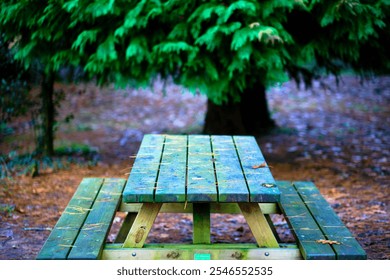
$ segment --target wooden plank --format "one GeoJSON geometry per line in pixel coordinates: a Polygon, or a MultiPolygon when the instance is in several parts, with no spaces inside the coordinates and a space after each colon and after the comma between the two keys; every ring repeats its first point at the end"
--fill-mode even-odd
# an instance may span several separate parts
{"type": "MultiPolygon", "coordinates": [[[[184,204],[186,203],[164,203],[159,213],[193,213],[192,203],[184,204]]],[[[241,211],[236,203],[210,203],[210,212],[213,213],[238,214],[242,213],[241,211]]],[[[261,203],[257,205],[259,205],[264,215],[265,214],[280,214],[281,212],[277,204],[275,203],[261,203]]],[[[128,212],[137,213],[141,207],[142,203],[122,203],[119,211],[124,212],[128,212]]]]}
{"type": "Polygon", "coordinates": [[[93,178],[84,178],[78,187],[69,203],[62,214],[54,228],[37,257],[37,259],[66,259],[87,216],[90,210],[98,192],[103,182],[103,179],[93,178]]]}
{"type": "Polygon", "coordinates": [[[249,202],[249,194],[246,182],[242,170],[232,138],[231,136],[211,136],[212,146],[215,162],[215,169],[217,178],[219,202],[249,202]]]}
{"type": "Polygon", "coordinates": [[[193,244],[209,244],[210,242],[210,205],[207,203],[194,203],[193,206],[193,244]]]}
{"type": "Polygon", "coordinates": [[[218,244],[204,245],[200,244],[192,245],[164,244],[145,244],[144,248],[140,249],[136,248],[120,248],[116,246],[106,246],[104,250],[103,249],[102,259],[110,260],[193,260],[196,253],[197,254],[210,254],[212,260],[298,260],[303,258],[299,250],[296,246],[286,246],[282,248],[258,248],[256,244],[218,244]]]}
{"type": "Polygon", "coordinates": [[[273,234],[275,237],[278,243],[282,242],[281,241],[277,231],[269,214],[267,214],[263,213],[271,230],[272,230],[273,234]]]}
{"type": "Polygon", "coordinates": [[[120,201],[121,196],[125,183],[125,179],[120,179],[108,178],[110,179],[105,179],[103,184],[88,216],[76,240],[68,257],[68,259],[98,259],[100,256],[108,233],[120,201]]]}
{"type": "Polygon", "coordinates": [[[187,152],[187,136],[166,136],[164,147],[157,183],[157,187],[155,193],[155,202],[184,202],[186,198],[186,174],[187,152]]]}
{"type": "Polygon", "coordinates": [[[292,229],[303,256],[306,259],[335,259],[335,254],[330,245],[317,243],[316,240],[326,239],[325,237],[297,192],[290,182],[282,181],[278,181],[278,186],[281,192],[280,207],[292,229]]]}
{"type": "Polygon", "coordinates": [[[144,203],[141,208],[135,220],[123,245],[124,248],[139,248],[143,247],[145,241],[150,231],[160,209],[161,209],[162,203],[144,203]]]}
{"type": "Polygon", "coordinates": [[[187,191],[187,202],[209,202],[218,200],[218,196],[215,178],[214,165],[210,140],[210,136],[190,135],[188,143],[188,168],[187,191]]]}
{"type": "Polygon", "coordinates": [[[233,136],[234,140],[246,180],[249,189],[251,202],[276,202],[280,200],[280,192],[261,151],[254,137],[250,136],[233,136]]]}
{"type": "MultiPolygon", "coordinates": [[[[156,249],[158,248],[163,249],[161,248],[168,249],[178,249],[176,248],[185,249],[189,249],[193,248],[200,249],[220,249],[218,250],[227,249],[254,249],[259,248],[257,244],[253,243],[222,243],[202,244],[182,243],[184,244],[172,243],[146,243],[142,249],[148,249],[152,248],[156,249]]],[[[123,244],[119,243],[108,243],[105,245],[105,249],[123,249],[123,244]]],[[[293,249],[298,249],[297,244],[291,243],[281,243],[279,248],[284,249],[284,248],[293,249]]],[[[276,249],[274,248],[262,248],[265,249],[276,249]]],[[[136,248],[128,248],[131,249],[138,249],[136,248]]]]}
{"type": "Polygon", "coordinates": [[[154,198],[154,192],[160,165],[161,156],[165,139],[165,136],[161,135],[145,135],[143,139],[139,150],[126,184],[123,195],[123,202],[153,202],[154,198]]]}
{"type": "Polygon", "coordinates": [[[255,203],[238,203],[239,206],[242,212],[242,213],[246,220],[256,240],[259,247],[278,248],[279,246],[278,242],[264,215],[261,211],[260,207],[255,203]]]}
{"type": "Polygon", "coordinates": [[[321,194],[316,186],[311,182],[294,182],[293,184],[306,204],[311,213],[316,220],[327,240],[336,241],[340,243],[331,245],[336,254],[337,259],[366,259],[367,257],[365,252],[360,245],[330,206],[321,194]]]}

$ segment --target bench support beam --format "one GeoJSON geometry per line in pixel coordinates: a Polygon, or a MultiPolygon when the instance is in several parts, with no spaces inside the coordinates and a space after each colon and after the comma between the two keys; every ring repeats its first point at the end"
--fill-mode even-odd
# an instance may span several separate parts
{"type": "Polygon", "coordinates": [[[210,204],[206,203],[194,203],[193,206],[193,244],[210,244],[211,240],[210,239],[210,204]]]}
{"type": "Polygon", "coordinates": [[[195,244],[197,245],[191,244],[182,245],[176,244],[145,244],[144,248],[118,248],[115,243],[112,245],[107,245],[103,251],[102,258],[104,260],[194,260],[196,254],[209,254],[212,260],[298,260],[303,258],[297,246],[291,245],[281,246],[284,248],[259,248],[254,244],[213,244],[209,245],[195,244]]]}
{"type": "Polygon", "coordinates": [[[128,234],[126,239],[123,244],[123,248],[142,248],[148,235],[157,216],[161,208],[162,203],[144,203],[141,208],[128,234]]]}

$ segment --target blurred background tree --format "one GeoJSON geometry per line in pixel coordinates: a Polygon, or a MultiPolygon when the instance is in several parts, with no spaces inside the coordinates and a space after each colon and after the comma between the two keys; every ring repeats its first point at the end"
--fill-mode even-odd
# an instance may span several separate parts
{"type": "Polygon", "coordinates": [[[74,0],[48,1],[30,1],[5,1],[1,3],[0,28],[8,41],[13,41],[15,56],[28,69],[36,59],[42,66],[42,112],[45,122],[45,152],[50,155],[53,151],[53,129],[54,117],[53,84],[57,73],[63,66],[82,67],[85,73],[100,84],[113,83],[119,86],[147,85],[156,77],[170,78],[197,93],[207,94],[208,108],[205,121],[204,134],[260,134],[275,126],[269,112],[266,100],[266,88],[292,78],[308,84],[319,75],[331,73],[337,75],[346,70],[352,70],[361,74],[388,73],[390,68],[389,59],[389,29],[390,0],[370,1],[347,0],[253,1],[246,0],[236,1],[171,1],[133,1],[115,0],[78,1],[74,0]]]}
{"type": "Polygon", "coordinates": [[[31,102],[30,102],[28,94],[29,87],[27,81],[29,80],[29,76],[20,63],[19,63],[13,59],[13,55],[9,47],[9,42],[5,41],[3,34],[0,34],[0,71],[1,75],[0,86],[0,135],[5,135],[11,133],[12,129],[7,125],[11,120],[26,113],[31,102]]]}

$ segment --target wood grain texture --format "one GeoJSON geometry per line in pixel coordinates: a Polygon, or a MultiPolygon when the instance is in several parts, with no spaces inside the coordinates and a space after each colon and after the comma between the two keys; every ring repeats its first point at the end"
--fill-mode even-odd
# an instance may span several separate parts
{"type": "Polygon", "coordinates": [[[125,183],[125,179],[118,179],[110,178],[105,180],[98,194],[90,212],[83,225],[68,257],[68,259],[99,259],[108,233],[119,204],[121,196],[125,183]]]}
{"type": "Polygon", "coordinates": [[[95,178],[84,178],[76,190],[72,198],[65,209],[37,257],[37,259],[66,259],[76,239],[83,224],[91,209],[97,195],[103,183],[103,179],[95,178]]]}
{"type": "Polygon", "coordinates": [[[360,245],[330,206],[329,204],[320,193],[316,186],[311,182],[294,182],[293,185],[299,193],[324,234],[327,240],[335,241],[341,243],[331,245],[336,254],[336,259],[366,259],[367,257],[365,252],[360,245]]]}
{"type": "Polygon", "coordinates": [[[211,239],[210,238],[210,205],[207,203],[197,203],[193,204],[193,244],[209,244],[211,239]]]}
{"type": "Polygon", "coordinates": [[[187,136],[166,136],[157,182],[154,200],[156,202],[183,202],[186,198],[186,187],[187,141],[187,136]]]}
{"type": "Polygon", "coordinates": [[[107,245],[103,251],[102,259],[107,260],[193,260],[196,253],[197,254],[210,254],[212,260],[299,260],[303,258],[297,246],[291,245],[282,245],[284,248],[258,248],[256,244],[212,244],[208,245],[198,244],[147,244],[142,248],[128,248],[124,249],[115,245],[107,245]]]}
{"type": "Polygon", "coordinates": [[[325,239],[325,237],[307,208],[292,184],[289,182],[279,180],[278,185],[281,192],[280,207],[292,229],[302,254],[305,259],[334,259],[337,257],[329,244],[320,244],[315,241],[325,239]]]}
{"type": "Polygon", "coordinates": [[[259,247],[279,248],[278,242],[264,215],[261,211],[260,207],[255,203],[238,203],[242,213],[246,220],[256,240],[259,247]]]}
{"type": "Polygon", "coordinates": [[[232,202],[278,202],[280,193],[268,167],[258,168],[252,167],[265,161],[254,137],[248,136],[218,136],[192,135],[188,136],[178,135],[145,135],[126,185],[122,201],[129,203],[140,202],[212,202],[216,201],[225,203],[232,202]]]}
{"type": "MultiPolygon", "coordinates": [[[[192,203],[164,203],[159,213],[192,213],[193,210],[192,203]]],[[[210,209],[211,213],[241,214],[241,212],[237,204],[238,203],[210,203],[210,209]]],[[[281,212],[277,204],[275,203],[262,203],[258,204],[264,214],[280,214],[281,212]]],[[[137,213],[141,207],[142,203],[122,203],[120,207],[120,212],[128,212],[137,213]]]]}
{"type": "Polygon", "coordinates": [[[212,146],[215,162],[215,168],[217,180],[219,196],[219,202],[249,202],[249,194],[247,186],[237,154],[233,140],[231,136],[211,136],[212,146]]]}
{"type": "Polygon", "coordinates": [[[234,140],[240,160],[243,172],[249,189],[251,202],[276,202],[280,200],[280,192],[261,151],[254,137],[248,136],[233,136],[234,140]]]}
{"type": "Polygon", "coordinates": [[[123,202],[154,202],[154,192],[160,165],[161,156],[165,139],[165,135],[145,135],[142,142],[131,171],[127,181],[123,195],[123,202]]]}
{"type": "Polygon", "coordinates": [[[210,136],[198,136],[190,135],[188,141],[188,169],[187,192],[187,202],[212,202],[218,200],[218,196],[214,168],[213,155],[211,149],[210,136]]]}
{"type": "Polygon", "coordinates": [[[144,203],[141,208],[128,234],[126,239],[123,244],[123,248],[142,248],[146,239],[159,212],[163,203],[144,203]]]}

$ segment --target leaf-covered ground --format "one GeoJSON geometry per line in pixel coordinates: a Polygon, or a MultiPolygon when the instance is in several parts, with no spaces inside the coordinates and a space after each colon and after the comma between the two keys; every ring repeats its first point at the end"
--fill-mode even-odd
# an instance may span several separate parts
{"type": "MultiPolygon", "coordinates": [[[[333,78],[327,78],[313,84],[313,88],[307,90],[289,82],[268,92],[271,110],[279,128],[269,135],[257,139],[276,180],[313,180],[324,196],[367,252],[370,259],[390,259],[390,220],[389,216],[390,194],[389,184],[390,160],[390,77],[374,78],[362,84],[359,78],[344,76],[337,87],[333,78]]],[[[49,168],[41,171],[38,177],[32,178],[28,175],[0,181],[0,259],[34,259],[78,185],[83,177],[119,177],[126,178],[142,137],[146,133],[200,133],[205,111],[205,99],[201,96],[193,96],[175,85],[157,82],[150,89],[130,90],[99,89],[92,85],[66,86],[56,86],[65,92],[66,99],[62,103],[58,119],[63,120],[72,113],[75,118],[69,123],[61,122],[57,136],[56,146],[86,146],[99,152],[98,165],[85,163],[70,164],[64,169],[49,168]]],[[[191,242],[191,231],[192,219],[190,215],[160,214],[147,242],[191,242]]],[[[241,215],[212,215],[212,242],[254,242],[253,238],[241,215]]],[[[32,151],[32,132],[27,121],[22,119],[13,124],[14,133],[0,140],[0,150],[3,155],[14,151],[32,151]]],[[[293,238],[283,217],[275,215],[273,219],[283,240],[291,242],[293,238]]],[[[114,221],[114,227],[107,240],[111,241],[122,218],[119,214],[114,221]]]]}

